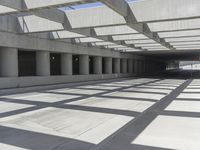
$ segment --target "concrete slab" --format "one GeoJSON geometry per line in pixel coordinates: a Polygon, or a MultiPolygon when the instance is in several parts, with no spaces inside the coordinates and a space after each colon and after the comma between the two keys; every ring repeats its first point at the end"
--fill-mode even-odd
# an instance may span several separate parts
{"type": "Polygon", "coordinates": [[[131,98],[135,99],[139,98],[140,100],[140,98],[153,100],[159,100],[165,96],[166,95],[160,94],[154,94],[142,92],[112,92],[114,93],[105,94],[104,96],[120,97],[123,98],[131,98]]]}
{"type": "Polygon", "coordinates": [[[0,113],[3,113],[12,111],[21,109],[33,107],[35,105],[22,104],[18,104],[10,102],[1,102],[1,99],[0,101],[0,113]]]}
{"type": "Polygon", "coordinates": [[[76,94],[74,95],[79,94],[90,95],[97,94],[105,91],[101,90],[97,90],[85,89],[80,89],[66,88],[67,89],[63,89],[51,90],[47,91],[50,92],[63,93],[68,94],[66,93],[72,94],[76,94]]]}
{"type": "Polygon", "coordinates": [[[67,104],[71,104],[80,106],[84,106],[95,107],[104,108],[120,110],[127,110],[131,111],[142,112],[154,104],[154,102],[143,101],[135,99],[131,100],[123,99],[124,98],[119,99],[111,98],[107,98],[91,97],[91,98],[80,100],[82,101],[72,102],[67,104]]]}
{"type": "Polygon", "coordinates": [[[199,143],[200,135],[200,127],[199,129],[200,123],[200,118],[190,118],[184,117],[164,116],[159,116],[138,136],[133,142],[132,140],[132,144],[136,144],[164,148],[170,149],[189,150],[187,149],[194,150],[198,150],[200,147],[200,141],[199,143]]]}
{"type": "Polygon", "coordinates": [[[195,99],[200,100],[200,93],[182,93],[176,98],[185,99],[195,99]]]}
{"type": "Polygon", "coordinates": [[[51,103],[60,101],[64,100],[68,100],[73,98],[77,98],[81,96],[79,96],[74,94],[74,95],[61,94],[47,93],[42,93],[34,92],[32,93],[19,94],[4,96],[1,97],[4,98],[11,99],[24,100],[29,101],[42,102],[46,102],[51,103]]]}
{"type": "Polygon", "coordinates": [[[6,114],[0,117],[0,145],[2,149],[17,150],[53,150],[103,150],[108,149],[119,150],[123,149],[125,150],[140,149],[144,150],[175,149],[186,150],[184,149],[199,150],[200,146],[199,144],[200,120],[198,116],[200,106],[198,93],[185,93],[183,92],[190,83],[188,80],[185,84],[183,79],[176,83],[174,80],[163,80],[142,78],[140,79],[115,81],[82,86],[78,85],[71,87],[44,91],[10,95],[2,96],[0,100],[0,114],[6,114]],[[26,109],[33,107],[36,109],[26,109]],[[167,110],[169,114],[164,114],[167,110]],[[18,111],[24,109],[27,111],[18,111]],[[12,114],[8,113],[12,110],[12,114]],[[144,84],[139,86],[137,84],[144,84]]]}
{"type": "Polygon", "coordinates": [[[145,88],[147,89],[137,88],[129,88],[122,91],[131,91],[129,92],[133,91],[132,92],[136,91],[141,92],[157,93],[164,94],[168,94],[173,90],[163,89],[151,89],[145,88]]]}
{"type": "Polygon", "coordinates": [[[174,101],[164,110],[177,111],[192,112],[200,112],[200,101],[196,101],[186,100],[183,101],[178,100],[174,101]]]}
{"type": "MultiPolygon", "coordinates": [[[[56,136],[59,136],[67,138],[79,140],[95,144],[97,144],[113,133],[119,129],[131,120],[133,119],[133,117],[123,116],[113,114],[99,113],[92,112],[86,111],[71,110],[54,108],[49,107],[33,113],[26,114],[20,117],[17,116],[10,119],[9,118],[5,120],[0,120],[0,125],[6,127],[23,130],[45,134],[56,136]]],[[[10,136],[9,132],[4,138],[8,138],[10,136]]]]}
{"type": "Polygon", "coordinates": [[[171,86],[167,86],[153,85],[142,85],[137,87],[143,88],[147,88],[152,89],[150,88],[157,89],[168,89],[173,90],[177,87],[171,86]]]}

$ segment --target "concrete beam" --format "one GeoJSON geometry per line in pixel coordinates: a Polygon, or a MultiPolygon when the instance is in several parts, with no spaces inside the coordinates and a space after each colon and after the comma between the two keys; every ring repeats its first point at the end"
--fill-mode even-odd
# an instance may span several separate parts
{"type": "Polygon", "coordinates": [[[1,5],[11,8],[21,11],[23,8],[24,1],[22,0],[2,0],[0,1],[0,5],[1,5]]]}
{"type": "Polygon", "coordinates": [[[116,2],[112,3],[111,4],[112,0],[106,0],[101,2],[105,3],[104,4],[111,8],[118,13],[124,17],[125,17],[126,21],[128,25],[128,26],[132,28],[140,33],[144,34],[145,35],[151,39],[152,39],[159,43],[168,48],[171,48],[168,43],[162,42],[160,42],[159,36],[155,35],[157,34],[152,33],[147,24],[145,23],[138,23],[138,22],[129,5],[125,0],[116,0],[114,1],[116,2]],[[119,4],[124,5],[119,7],[120,6],[117,5],[119,4]],[[120,8],[125,7],[122,9],[120,8]],[[124,11],[125,9],[126,11],[124,11]],[[126,14],[124,13],[126,12],[126,14]]]}
{"type": "Polygon", "coordinates": [[[122,53],[119,52],[106,49],[101,49],[93,47],[87,47],[80,45],[74,45],[69,43],[58,41],[51,40],[34,37],[26,35],[22,35],[9,32],[6,32],[0,31],[0,46],[5,47],[10,47],[22,49],[26,49],[43,51],[47,51],[58,52],[62,53],[62,52],[66,53],[79,54],[83,54],[97,56],[101,56],[108,57],[106,56],[113,57],[123,57],[128,58],[137,57],[141,57],[130,54],[122,53]]]}
{"type": "Polygon", "coordinates": [[[105,4],[109,7],[117,12],[123,16],[127,16],[127,7],[123,7],[126,5],[126,1],[122,0],[100,0],[101,2],[105,4]]]}

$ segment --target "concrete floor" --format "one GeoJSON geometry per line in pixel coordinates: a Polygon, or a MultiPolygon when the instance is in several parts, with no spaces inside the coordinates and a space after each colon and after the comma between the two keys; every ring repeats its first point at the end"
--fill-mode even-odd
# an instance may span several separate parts
{"type": "Polygon", "coordinates": [[[171,149],[188,150],[200,150],[200,80],[150,79],[144,77],[139,79],[123,79],[114,81],[110,81],[94,84],[89,84],[65,88],[19,94],[0,96],[0,149],[5,150],[167,150],[171,149]]]}

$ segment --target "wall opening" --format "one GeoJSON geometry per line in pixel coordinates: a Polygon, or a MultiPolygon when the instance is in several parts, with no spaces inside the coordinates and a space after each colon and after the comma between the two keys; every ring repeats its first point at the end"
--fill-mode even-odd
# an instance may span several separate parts
{"type": "Polygon", "coordinates": [[[105,68],[106,70],[106,68],[105,64],[106,66],[105,60],[106,62],[106,58],[103,57],[102,60],[102,74],[105,74],[106,72],[105,68]]]}
{"type": "Polygon", "coordinates": [[[73,62],[72,60],[73,64],[73,75],[79,75],[79,56],[77,55],[73,55],[73,62]]]}
{"type": "Polygon", "coordinates": [[[36,52],[31,51],[27,51],[19,50],[18,53],[18,64],[19,76],[36,76],[36,52]]]}
{"type": "Polygon", "coordinates": [[[115,63],[114,65],[115,61],[114,60],[116,59],[112,58],[112,73],[115,73],[115,63]]]}
{"type": "Polygon", "coordinates": [[[89,58],[89,72],[90,74],[94,74],[94,58],[95,57],[91,56],[89,58]]]}
{"type": "Polygon", "coordinates": [[[120,73],[123,73],[123,63],[121,58],[120,61],[120,73]]]}
{"type": "Polygon", "coordinates": [[[57,53],[51,53],[50,56],[50,69],[51,75],[61,75],[61,54],[57,53]]]}

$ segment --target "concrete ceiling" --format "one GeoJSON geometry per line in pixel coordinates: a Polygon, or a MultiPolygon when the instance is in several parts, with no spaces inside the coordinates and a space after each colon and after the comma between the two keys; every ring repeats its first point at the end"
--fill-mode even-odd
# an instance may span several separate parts
{"type": "Polygon", "coordinates": [[[91,46],[104,48],[124,52],[130,52],[138,54],[155,56],[162,55],[173,57],[174,55],[187,56],[188,54],[197,55],[200,51],[200,0],[148,0],[128,2],[124,0],[41,0],[0,0],[0,15],[11,15],[15,14],[18,18],[19,26],[17,31],[21,34],[33,34],[48,33],[50,39],[55,40],[59,40],[76,43],[86,43],[91,46]]]}

